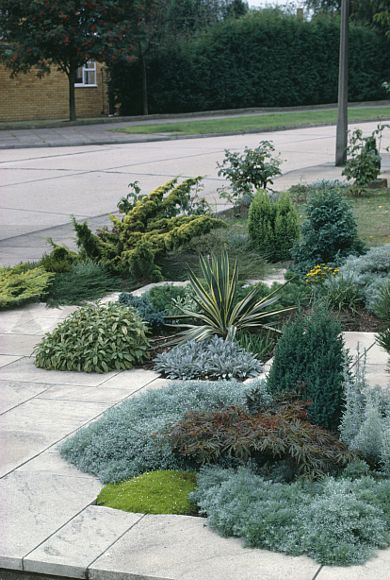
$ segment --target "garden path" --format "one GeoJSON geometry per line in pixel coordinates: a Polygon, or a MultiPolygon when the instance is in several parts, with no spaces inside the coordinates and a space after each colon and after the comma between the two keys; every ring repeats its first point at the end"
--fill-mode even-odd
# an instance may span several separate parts
{"type": "MultiPolygon", "coordinates": [[[[196,580],[283,580],[288,577],[297,580],[389,580],[390,550],[382,551],[364,566],[345,568],[322,567],[305,556],[296,558],[262,550],[244,549],[238,539],[222,539],[207,529],[204,519],[184,516],[157,516],[126,513],[93,505],[102,484],[92,476],[81,472],[61,459],[57,449],[64,439],[99,416],[107,409],[144,389],[159,388],[165,381],[151,370],[137,370],[102,374],[48,371],[35,368],[31,355],[34,345],[75,307],[48,309],[40,303],[0,314],[0,432],[3,443],[0,458],[0,505],[3,536],[0,541],[0,580],[11,578],[7,571],[25,571],[56,575],[62,578],[88,578],[94,580],[196,580]]],[[[386,385],[389,376],[385,374],[386,354],[376,345],[368,351],[369,379],[386,385]]],[[[345,333],[346,342],[352,351],[358,343],[368,348],[375,339],[371,333],[345,333]]]]}

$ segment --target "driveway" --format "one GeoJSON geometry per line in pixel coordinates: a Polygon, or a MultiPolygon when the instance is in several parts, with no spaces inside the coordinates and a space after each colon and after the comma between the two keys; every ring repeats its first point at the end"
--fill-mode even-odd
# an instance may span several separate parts
{"type": "MultiPolygon", "coordinates": [[[[37,260],[47,248],[47,238],[51,237],[56,241],[72,245],[73,238],[70,215],[75,215],[77,219],[86,219],[95,227],[107,222],[108,213],[114,211],[119,198],[127,193],[129,183],[138,180],[145,192],[153,188],[178,175],[182,177],[204,175],[204,196],[217,208],[223,207],[216,191],[225,183],[217,174],[217,162],[222,160],[225,149],[242,150],[245,146],[254,147],[262,140],[271,140],[281,154],[283,175],[275,181],[275,188],[281,190],[301,181],[340,178],[341,170],[334,167],[335,127],[327,126],[258,134],[214,137],[168,141],[62,147],[14,149],[0,150],[0,264],[13,264],[23,260],[37,260]]],[[[360,124],[366,132],[371,132],[376,126],[376,122],[360,124]]],[[[390,171],[390,155],[386,153],[383,159],[384,170],[390,171]]],[[[382,150],[390,144],[389,131],[382,142],[382,150]]]]}

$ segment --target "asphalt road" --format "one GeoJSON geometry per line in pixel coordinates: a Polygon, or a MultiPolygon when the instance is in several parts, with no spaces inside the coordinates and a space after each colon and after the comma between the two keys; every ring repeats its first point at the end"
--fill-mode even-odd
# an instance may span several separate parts
{"type": "MultiPolygon", "coordinates": [[[[204,176],[204,196],[216,207],[223,207],[216,190],[225,183],[217,174],[217,162],[223,159],[225,149],[242,150],[245,146],[254,147],[262,140],[271,140],[281,155],[283,175],[275,181],[275,189],[281,190],[301,181],[308,182],[321,179],[332,179],[341,177],[341,170],[334,167],[335,126],[321,127],[255,134],[153,142],[22,149],[0,149],[0,264],[13,264],[23,260],[38,259],[47,248],[47,237],[71,245],[73,240],[70,216],[74,215],[79,219],[87,219],[94,227],[106,222],[108,213],[115,210],[119,198],[127,193],[129,182],[139,181],[143,190],[148,191],[175,176],[204,176]]],[[[383,156],[383,168],[390,172],[390,154],[386,152],[383,156]]],[[[371,132],[376,126],[376,122],[360,124],[366,132],[371,132]]],[[[382,150],[390,145],[390,130],[382,141],[382,150]]]]}

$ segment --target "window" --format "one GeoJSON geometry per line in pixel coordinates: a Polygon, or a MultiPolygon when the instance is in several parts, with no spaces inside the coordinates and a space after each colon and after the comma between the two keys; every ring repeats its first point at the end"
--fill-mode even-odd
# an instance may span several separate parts
{"type": "Polygon", "coordinates": [[[88,61],[84,66],[77,68],[75,87],[86,87],[90,86],[95,87],[97,86],[96,77],[96,61],[88,61]]]}

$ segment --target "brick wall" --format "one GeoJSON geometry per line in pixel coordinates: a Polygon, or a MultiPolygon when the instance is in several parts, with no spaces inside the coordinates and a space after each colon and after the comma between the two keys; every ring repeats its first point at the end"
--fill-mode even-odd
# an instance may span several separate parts
{"type": "MultiPolygon", "coordinates": [[[[53,69],[49,75],[39,78],[32,71],[26,74],[21,74],[14,78],[10,78],[9,71],[0,64],[0,121],[40,120],[49,119],[68,119],[68,80],[65,74],[53,69]]],[[[107,74],[103,65],[97,63],[97,87],[84,87],[76,88],[76,108],[78,117],[97,117],[108,113],[106,82],[107,74]]]]}

